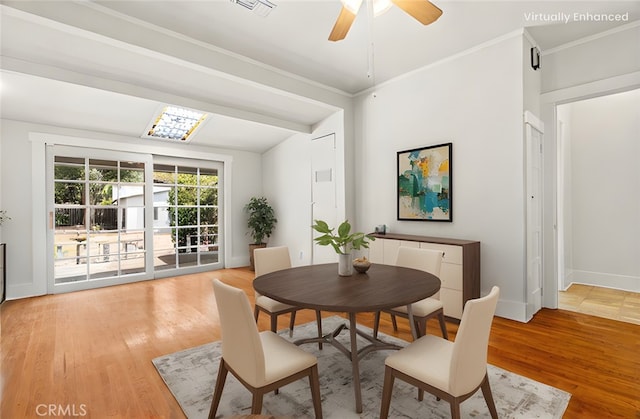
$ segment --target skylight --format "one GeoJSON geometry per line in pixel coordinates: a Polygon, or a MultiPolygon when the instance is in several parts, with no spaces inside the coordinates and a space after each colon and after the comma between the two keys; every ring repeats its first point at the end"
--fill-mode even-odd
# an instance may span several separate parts
{"type": "Polygon", "coordinates": [[[150,125],[143,136],[145,138],[155,138],[171,140],[188,141],[198,127],[202,124],[206,117],[206,113],[174,106],[165,106],[157,117],[150,125]]]}

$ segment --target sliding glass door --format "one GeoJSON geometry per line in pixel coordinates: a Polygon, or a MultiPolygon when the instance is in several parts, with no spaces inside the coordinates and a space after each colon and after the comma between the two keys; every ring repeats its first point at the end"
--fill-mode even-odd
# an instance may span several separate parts
{"type": "Polygon", "coordinates": [[[48,191],[50,233],[48,237],[52,283],[55,292],[71,291],[219,268],[223,266],[221,258],[219,210],[222,164],[215,162],[171,159],[142,154],[125,153],[72,147],[50,146],[48,160],[50,177],[48,191]]]}

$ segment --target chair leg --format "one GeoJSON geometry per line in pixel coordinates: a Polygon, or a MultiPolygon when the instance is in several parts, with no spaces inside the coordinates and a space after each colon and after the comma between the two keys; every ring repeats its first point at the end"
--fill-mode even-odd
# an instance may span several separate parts
{"type": "Polygon", "coordinates": [[[379,327],[381,311],[376,311],[374,315],[373,335],[373,336],[376,340],[377,338],[379,327]]]}
{"type": "Polygon", "coordinates": [[[492,394],[488,377],[488,374],[486,374],[481,385],[481,389],[492,418],[497,419],[498,417],[497,411],[492,394]]]}
{"type": "Polygon", "coordinates": [[[254,391],[253,396],[251,412],[252,415],[260,415],[262,410],[263,398],[263,392],[259,391],[254,391]]]}
{"type": "MultiPolygon", "coordinates": [[[[322,339],[323,334],[322,327],[322,321],[321,312],[318,310],[316,310],[316,318],[318,333],[318,337],[322,339]]],[[[319,350],[323,350],[323,345],[322,341],[318,341],[318,346],[319,350]]]]}
{"type": "Polygon", "coordinates": [[[228,370],[225,362],[223,358],[221,358],[214,391],[211,405],[208,417],[210,419],[214,419],[219,405],[227,374],[228,370]]]}
{"type": "Polygon", "coordinates": [[[418,339],[423,336],[426,335],[426,320],[416,320],[414,323],[415,331],[416,329],[416,334],[418,339]]]}
{"type": "Polygon", "coordinates": [[[380,419],[387,419],[389,414],[391,398],[392,397],[393,387],[395,378],[393,372],[391,368],[385,365],[385,372],[383,384],[383,389],[381,401],[380,419]]]}
{"type": "Polygon", "coordinates": [[[315,415],[316,419],[322,419],[322,411],[320,390],[319,383],[319,377],[317,364],[311,367],[311,371],[309,377],[310,388],[312,397],[315,415]]]}
{"type": "Polygon", "coordinates": [[[395,315],[391,314],[391,318],[393,327],[393,330],[396,331],[398,330],[397,323],[395,315]]]}
{"type": "Polygon", "coordinates": [[[254,312],[254,316],[256,323],[257,323],[259,315],[260,310],[259,310],[258,306],[255,306],[254,312]]]}
{"type": "Polygon", "coordinates": [[[453,400],[450,400],[450,404],[451,414],[452,419],[460,419],[460,413],[461,415],[460,406],[460,401],[457,399],[453,400]]]}
{"type": "Polygon", "coordinates": [[[290,337],[292,337],[294,328],[296,315],[296,311],[292,311],[294,312],[291,312],[289,329],[289,333],[290,337]]]}
{"type": "MultiPolygon", "coordinates": [[[[438,313],[438,318],[440,325],[441,331],[444,339],[448,340],[448,335],[444,316],[443,312],[438,313]]],[[[426,321],[425,323],[425,335],[426,333],[426,321]]]]}
{"type": "Polygon", "coordinates": [[[270,317],[271,331],[275,333],[277,333],[277,315],[273,314],[271,314],[270,317]]]}

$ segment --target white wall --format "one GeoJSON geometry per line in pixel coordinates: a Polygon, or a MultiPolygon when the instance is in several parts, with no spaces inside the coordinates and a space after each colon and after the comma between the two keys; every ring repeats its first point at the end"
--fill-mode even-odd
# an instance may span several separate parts
{"type": "Polygon", "coordinates": [[[576,102],[567,105],[571,115],[571,200],[573,204],[571,241],[573,249],[572,258],[572,281],[636,291],[640,291],[640,259],[637,254],[640,247],[640,166],[637,161],[640,154],[640,89],[628,92],[576,102]]]}
{"type": "Polygon", "coordinates": [[[312,230],[311,187],[312,183],[311,156],[311,140],[332,133],[336,134],[337,157],[338,163],[336,169],[337,201],[339,217],[344,219],[346,203],[345,197],[344,130],[344,112],[337,112],[316,126],[312,134],[297,134],[263,154],[263,169],[262,174],[264,194],[273,206],[278,222],[273,235],[269,240],[269,246],[287,245],[289,248],[293,266],[309,265],[312,260],[312,230]]]}
{"type": "MultiPolygon", "coordinates": [[[[224,150],[191,146],[187,148],[165,143],[151,144],[147,141],[135,138],[125,138],[112,135],[18,122],[6,120],[2,120],[0,146],[3,151],[1,155],[0,178],[1,202],[13,219],[2,227],[3,238],[7,243],[7,298],[10,299],[46,293],[46,278],[34,273],[34,258],[32,251],[34,241],[46,241],[46,231],[33,230],[32,223],[33,202],[30,190],[32,183],[32,173],[44,173],[41,167],[33,167],[32,162],[32,143],[29,139],[29,132],[48,133],[87,139],[88,147],[93,140],[106,144],[114,150],[130,151],[143,149],[150,153],[200,158],[204,155],[218,155],[225,158],[231,169],[231,181],[223,199],[228,200],[226,213],[228,230],[231,235],[225,259],[229,267],[244,266],[248,265],[248,244],[250,239],[245,233],[247,229],[243,208],[250,197],[261,193],[261,158],[259,154],[232,150],[224,150]]],[[[40,179],[35,179],[36,182],[46,182],[42,175],[40,179]]],[[[46,218],[46,214],[42,213],[42,219],[46,218]]]]}
{"type": "Polygon", "coordinates": [[[387,224],[391,232],[481,240],[482,292],[487,293],[493,285],[501,286],[501,296],[497,314],[519,320],[525,319],[523,132],[523,47],[522,34],[512,34],[475,50],[378,87],[374,94],[359,97],[356,103],[356,148],[357,216],[360,228],[371,230],[378,224],[387,224]],[[451,141],[453,144],[453,223],[396,221],[396,155],[398,151],[451,141]]]}
{"type": "Polygon", "coordinates": [[[569,87],[582,85],[591,82],[640,71],[640,50],[639,46],[640,32],[640,25],[637,21],[612,31],[606,32],[600,36],[581,43],[576,43],[554,50],[545,52],[541,59],[541,65],[543,72],[542,92],[549,92],[569,87]]]}

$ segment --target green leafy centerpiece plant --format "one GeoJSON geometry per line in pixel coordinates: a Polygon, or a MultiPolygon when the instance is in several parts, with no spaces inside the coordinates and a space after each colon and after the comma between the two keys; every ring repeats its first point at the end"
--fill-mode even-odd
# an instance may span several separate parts
{"type": "Polygon", "coordinates": [[[273,208],[269,205],[266,197],[252,197],[249,202],[244,208],[248,215],[247,225],[249,229],[249,233],[253,240],[253,243],[249,245],[250,259],[251,270],[255,269],[254,268],[253,252],[255,248],[267,247],[265,240],[271,236],[277,222],[273,208]]]}
{"type": "Polygon", "coordinates": [[[369,247],[369,241],[375,240],[375,238],[362,232],[351,232],[351,226],[347,219],[339,225],[336,233],[334,228],[330,228],[326,222],[321,220],[314,220],[313,229],[322,235],[314,238],[315,243],[324,246],[331,245],[339,257],[339,276],[350,276],[352,273],[351,251],[369,247]]]}

